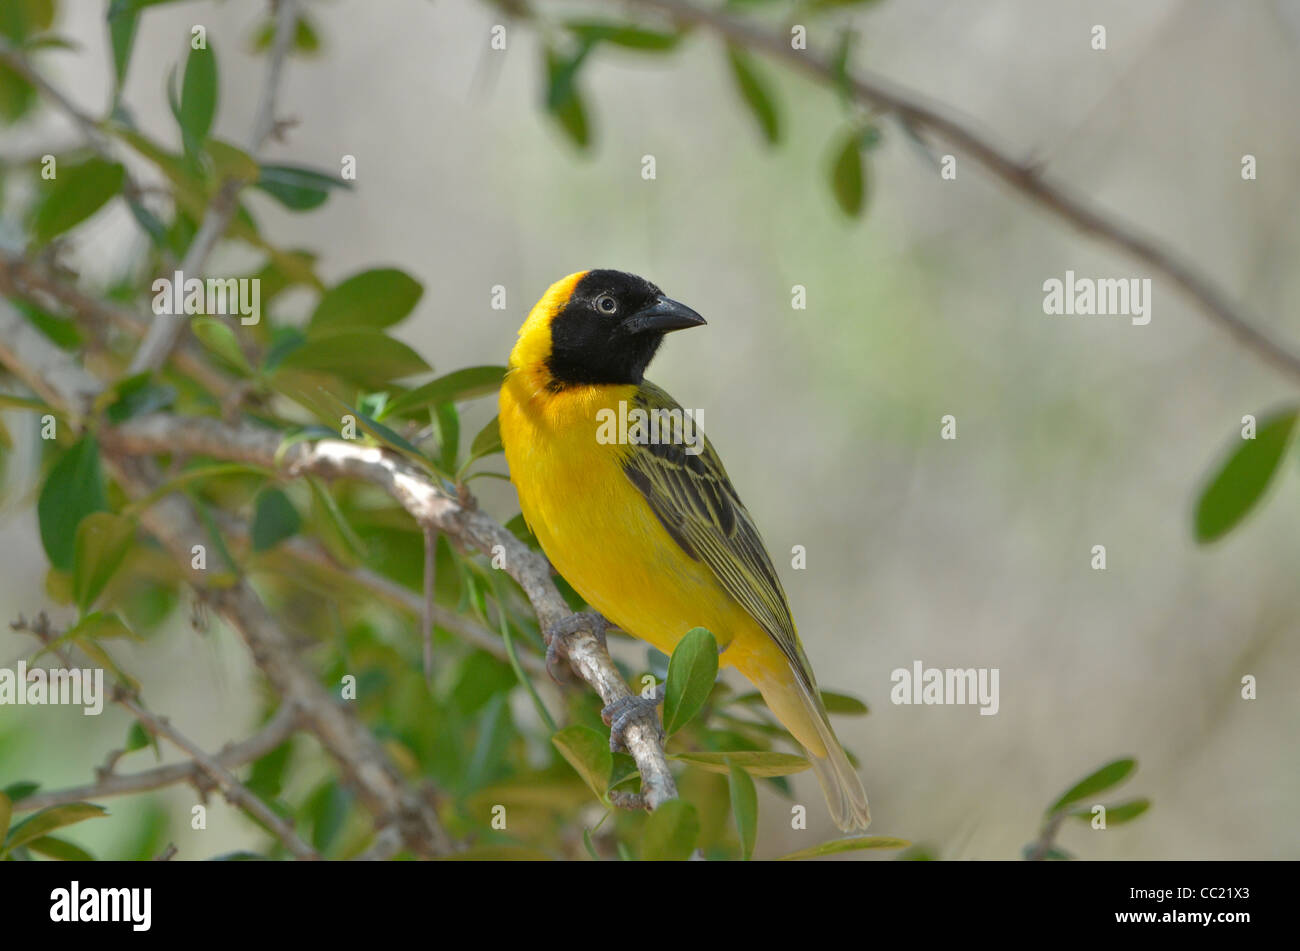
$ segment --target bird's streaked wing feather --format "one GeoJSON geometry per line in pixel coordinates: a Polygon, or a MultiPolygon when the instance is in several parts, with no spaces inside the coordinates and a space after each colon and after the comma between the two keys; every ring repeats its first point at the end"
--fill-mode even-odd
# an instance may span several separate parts
{"type": "MultiPolygon", "coordinates": [[[[699,433],[701,452],[692,455],[679,440],[633,445],[624,463],[624,472],[645,499],[668,534],[691,557],[707,565],[725,591],[739,603],[777,644],[801,678],[815,691],[811,669],[800,644],[782,586],[751,517],[741,502],[712,446],[699,433]]],[[[652,414],[656,410],[682,413],[682,408],[664,391],[648,382],[642,382],[634,398],[635,407],[652,414]]]]}

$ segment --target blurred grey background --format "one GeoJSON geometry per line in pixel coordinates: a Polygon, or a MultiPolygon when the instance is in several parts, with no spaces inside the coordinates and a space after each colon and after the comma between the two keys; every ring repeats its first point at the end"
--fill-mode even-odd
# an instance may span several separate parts
{"type": "MultiPolygon", "coordinates": [[[[266,234],[318,250],[327,281],[373,265],[400,265],[426,284],[418,312],[396,331],[441,370],[505,360],[526,311],[554,278],[592,266],[640,272],[708,317],[709,328],[668,340],[649,375],[687,406],[703,408],[706,428],[767,539],[822,686],[863,696],[872,715],[836,723],[843,741],[861,757],[877,832],[932,844],[943,858],[1012,858],[1036,833],[1041,811],[1074,781],[1116,755],[1136,755],[1141,767],[1119,797],[1150,795],[1155,805],[1140,821],[1104,832],[1068,825],[1059,842],[1085,858],[1294,858],[1300,855],[1296,609],[1300,503],[1294,458],[1256,515],[1218,546],[1199,549],[1191,540],[1191,508],[1208,472],[1236,438],[1242,417],[1295,397],[1295,387],[1241,349],[1157,277],[1151,323],[1044,316],[1042,282],[1054,276],[1155,277],[997,186],[963,157],[951,182],[891,123],[872,159],[866,219],[846,221],[825,186],[830,146],[845,118],[834,96],[770,65],[787,131],[781,147],[765,148],[729,77],[721,44],[701,30],[667,58],[600,49],[580,79],[593,114],[594,150],[579,156],[542,110],[542,67],[534,29],[509,23],[506,53],[487,49],[496,9],[470,0],[306,3],[325,43],[320,57],[289,61],[279,111],[301,122],[266,157],[331,169],[355,154],[359,180],[317,212],[296,217],[257,193],[248,199],[266,234]],[[928,666],[1001,668],[1001,708],[892,706],[889,673],[918,659],[928,666]],[[1258,677],[1258,700],[1239,699],[1242,675],[1258,677]],[[791,285],[807,286],[808,310],[791,310],[791,285]],[[942,415],[957,417],[958,440],[939,439],[942,415]],[[1090,569],[1092,545],[1106,545],[1108,570],[1090,569]],[[791,546],[807,546],[807,570],[790,569],[791,546]],[[658,179],[641,180],[642,155],[656,156],[658,179]],[[495,284],[507,287],[508,310],[489,308],[495,284]]],[[[1277,335],[1300,341],[1294,305],[1300,286],[1300,5],[1294,2],[885,0],[852,15],[861,32],[857,62],[953,107],[1009,149],[1194,259],[1277,335]],[[1242,154],[1258,156],[1258,181],[1240,179],[1242,154]],[[1107,26],[1108,51],[1089,48],[1092,24],[1107,26]]],[[[249,51],[265,5],[238,0],[164,5],[145,14],[124,99],[143,128],[176,142],[164,84],[195,23],[206,24],[222,73],[216,135],[246,143],[266,63],[249,51]]],[[[240,644],[220,633],[197,636],[179,611],[171,635],[127,660],[152,686],[150,703],[212,748],[248,729],[256,682],[240,644]]],[[[4,709],[0,732],[4,775],[75,784],[126,732],[126,715],[4,709]]],[[[41,609],[45,570],[27,485],[12,473],[0,526],[0,602],[5,618],[41,609]]],[[[105,109],[110,71],[101,1],[72,0],[61,28],[85,49],[43,58],[47,74],[94,115],[105,109]]],[[[812,828],[790,831],[787,805],[763,794],[760,857],[808,846],[832,831],[811,777],[795,778],[812,828]]],[[[81,231],[77,260],[90,284],[110,281],[135,235],[125,212],[102,215],[81,231]]],[[[256,835],[215,800],[209,827],[237,849],[256,835]]],[[[17,152],[75,139],[54,120],[2,145],[17,152]]],[[[508,487],[476,485],[503,519],[518,511],[508,487]]],[[[212,266],[235,274],[256,260],[226,246],[212,266]]],[[[11,665],[28,644],[0,631],[0,664],[11,665]]],[[[148,821],[138,800],[114,800],[113,812],[148,821]]],[[[163,798],[184,816],[192,794],[172,789],[163,798]]],[[[306,312],[309,298],[286,296],[276,313],[306,312]]],[[[465,428],[495,412],[482,400],[465,428]]],[[[122,834],[88,824],[81,838],[122,834]]]]}

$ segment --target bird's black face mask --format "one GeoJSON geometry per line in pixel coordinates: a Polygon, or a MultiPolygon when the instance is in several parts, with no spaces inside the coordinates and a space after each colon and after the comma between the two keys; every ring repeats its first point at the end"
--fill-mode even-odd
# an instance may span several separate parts
{"type": "Polygon", "coordinates": [[[704,319],[690,307],[665,297],[656,286],[637,276],[616,270],[590,270],[576,283],[567,303],[551,319],[551,354],[546,363],[555,389],[584,384],[638,384],[667,332],[705,324],[704,319]]]}

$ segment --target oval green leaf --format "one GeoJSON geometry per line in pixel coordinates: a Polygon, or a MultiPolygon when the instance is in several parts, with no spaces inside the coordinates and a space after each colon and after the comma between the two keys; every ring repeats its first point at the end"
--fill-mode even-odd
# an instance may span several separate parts
{"type": "Polygon", "coordinates": [[[1049,816],[1078,801],[1092,797],[1113,787],[1124,781],[1136,768],[1136,760],[1132,758],[1122,758],[1109,763],[1083,779],[1061,796],[1046,812],[1049,816]]]}
{"type": "Polygon", "coordinates": [[[382,419],[393,415],[404,415],[425,407],[445,402],[463,401],[492,394],[500,388],[507,368],[500,366],[476,366],[455,371],[420,386],[390,402],[378,418],[382,419]]]}
{"type": "MultiPolygon", "coordinates": [[[[205,348],[232,366],[248,374],[252,374],[252,369],[241,349],[237,338],[232,328],[223,319],[212,317],[201,317],[193,321],[191,325],[193,332],[205,348]]],[[[177,319],[175,318],[158,318],[162,319],[177,319]]]]}
{"type": "Polygon", "coordinates": [[[836,152],[830,170],[830,182],[835,199],[840,208],[849,216],[856,217],[862,212],[865,200],[865,175],[861,150],[860,134],[855,132],[846,137],[836,152]]]}
{"type": "Polygon", "coordinates": [[[779,118],[776,106],[766,82],[758,72],[749,55],[735,45],[728,45],[728,58],[734,80],[742,97],[757,121],[764,139],[770,144],[777,144],[781,134],[779,118]]]}
{"type": "Polygon", "coordinates": [[[135,537],[135,525],[131,520],[109,512],[95,512],[86,516],[77,528],[74,550],[73,585],[74,598],[81,611],[85,612],[99,596],[124,560],[135,537]]]}
{"type": "Polygon", "coordinates": [[[608,739],[589,727],[574,725],[560,730],[552,736],[552,743],[564,758],[570,764],[600,801],[607,802],[607,791],[613,765],[613,761],[608,739]]]}
{"type": "Polygon", "coordinates": [[[396,268],[383,268],[364,271],[348,278],[326,292],[317,305],[310,321],[310,332],[312,336],[321,331],[353,330],[363,328],[379,330],[398,323],[410,314],[422,296],[423,286],[408,274],[396,268]]]}
{"type": "Polygon", "coordinates": [[[217,68],[214,50],[209,46],[199,49],[191,48],[187,58],[182,83],[178,120],[185,135],[193,145],[201,145],[209,133],[215,116],[217,103],[217,68]]]}
{"type": "Polygon", "coordinates": [[[670,660],[666,683],[663,717],[664,728],[670,736],[685,726],[702,708],[710,695],[718,671],[718,653],[716,641],[712,633],[703,628],[695,628],[686,634],[675,648],[670,660]]]}
{"type": "Polygon", "coordinates": [[[263,165],[254,186],[273,197],[287,208],[297,211],[309,210],[317,207],[327,200],[331,188],[351,188],[351,183],[334,176],[305,167],[286,165],[263,165]]]}
{"type": "Polygon", "coordinates": [[[67,451],[52,467],[42,487],[37,505],[38,519],[42,544],[52,565],[62,571],[71,573],[74,567],[77,529],[82,519],[91,513],[108,509],[98,447],[94,437],[88,434],[67,451]]]}
{"type": "Polygon", "coordinates": [[[126,175],[121,164],[96,157],[79,164],[58,164],[55,179],[40,181],[38,199],[30,224],[30,232],[34,241],[40,245],[69,230],[95,213],[120,192],[126,175]]]}
{"type": "Polygon", "coordinates": [[[864,702],[850,695],[821,690],[820,693],[823,704],[828,714],[857,716],[869,714],[869,708],[864,702]]]}
{"type": "Polygon", "coordinates": [[[1196,542],[1204,544],[1219,539],[1239,523],[1261,499],[1269,485],[1290,442],[1300,410],[1293,407],[1271,415],[1258,423],[1255,439],[1244,439],[1229,453],[1199,497],[1194,520],[1196,542]]]}
{"type": "Polygon", "coordinates": [[[701,830],[697,812],[694,806],[680,799],[672,799],[663,803],[650,814],[646,821],[641,840],[641,858],[647,861],[683,861],[690,858],[701,830]]]}
{"type": "Polygon", "coordinates": [[[735,820],[743,860],[747,861],[751,859],[756,841],[758,809],[756,788],[752,778],[744,769],[733,763],[729,770],[729,783],[732,812],[735,820]]]}
{"type": "Polygon", "coordinates": [[[268,487],[259,492],[254,503],[254,516],[250,532],[252,548],[256,552],[266,551],[285,539],[297,533],[301,525],[300,515],[284,492],[275,487],[268,487]]]}
{"type": "Polygon", "coordinates": [[[36,812],[10,830],[4,844],[4,851],[10,851],[42,837],[55,829],[74,824],[89,819],[108,815],[107,810],[97,805],[82,802],[52,807],[36,812]]]}
{"type": "Polygon", "coordinates": [[[311,337],[284,358],[277,370],[306,370],[336,375],[368,389],[380,389],[394,380],[430,371],[430,367],[418,353],[404,343],[375,330],[336,331],[311,337]]]}
{"type": "Polygon", "coordinates": [[[65,840],[49,836],[44,836],[28,843],[27,848],[34,852],[44,855],[52,859],[63,861],[95,861],[94,856],[78,846],[65,840]]]}

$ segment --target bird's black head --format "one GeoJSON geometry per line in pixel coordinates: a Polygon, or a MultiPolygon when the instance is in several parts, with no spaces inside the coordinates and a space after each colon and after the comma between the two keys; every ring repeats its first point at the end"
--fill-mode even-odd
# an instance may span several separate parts
{"type": "Polygon", "coordinates": [[[608,269],[589,270],[573,285],[571,293],[551,318],[551,346],[546,365],[556,389],[579,384],[639,384],[665,333],[706,323],[693,309],[665,297],[657,286],[635,275],[608,269]]]}

